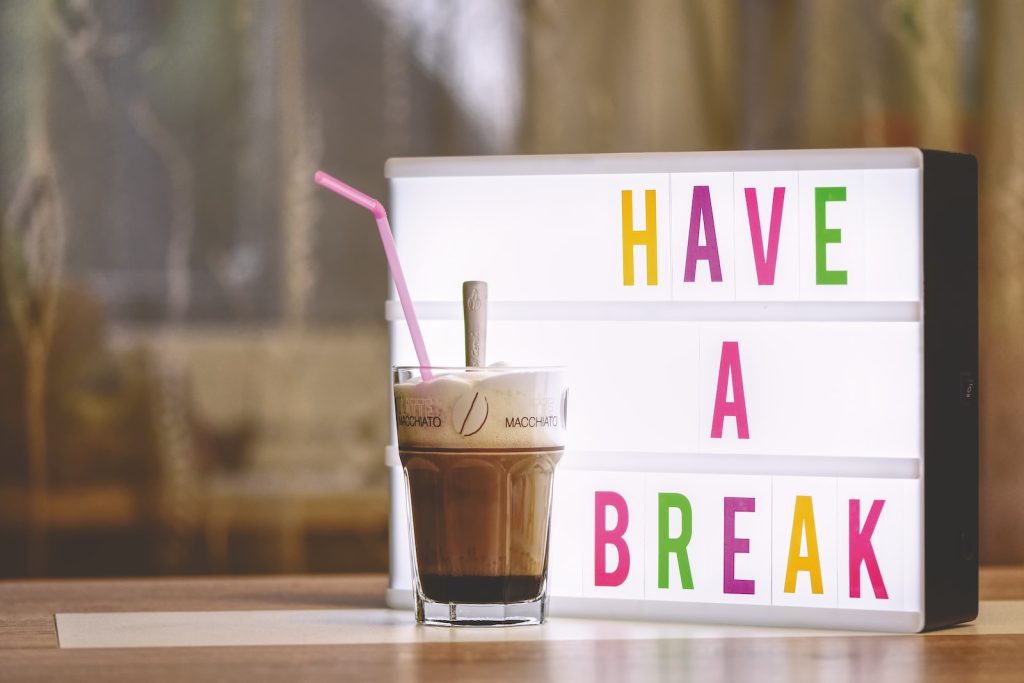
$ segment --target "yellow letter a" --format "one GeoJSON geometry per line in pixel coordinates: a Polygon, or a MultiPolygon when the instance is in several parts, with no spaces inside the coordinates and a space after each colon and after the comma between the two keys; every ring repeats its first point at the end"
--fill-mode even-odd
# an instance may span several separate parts
{"type": "Polygon", "coordinates": [[[808,571],[810,575],[812,594],[823,594],[821,570],[812,501],[811,496],[797,496],[795,505],[793,523],[787,568],[784,586],[784,593],[795,593],[797,574],[801,571],[808,571]],[[801,540],[806,533],[807,556],[800,556],[801,540]]]}

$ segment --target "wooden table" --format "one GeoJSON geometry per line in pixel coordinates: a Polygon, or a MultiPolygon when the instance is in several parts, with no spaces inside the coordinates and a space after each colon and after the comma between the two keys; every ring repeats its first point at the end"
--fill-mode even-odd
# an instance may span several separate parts
{"type": "MultiPolygon", "coordinates": [[[[524,681],[547,679],[570,681],[663,679],[702,681],[718,680],[785,681],[816,679],[831,681],[1024,681],[1024,624],[1005,635],[979,635],[969,628],[937,635],[911,636],[852,635],[804,637],[456,642],[302,646],[99,649],[59,649],[53,614],[72,612],[247,610],[304,610],[343,607],[361,609],[382,608],[386,579],[381,576],[305,576],[301,577],[68,580],[0,582],[0,680],[229,680],[329,678],[333,680],[524,681]]],[[[1024,568],[989,568],[982,571],[982,600],[1024,600],[1024,568]]]]}

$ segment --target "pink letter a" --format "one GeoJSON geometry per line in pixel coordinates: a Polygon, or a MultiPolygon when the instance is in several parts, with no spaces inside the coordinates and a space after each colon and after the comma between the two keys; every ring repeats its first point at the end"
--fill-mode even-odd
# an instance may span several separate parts
{"type": "Polygon", "coordinates": [[[630,566],[630,553],[623,536],[628,526],[629,516],[626,501],[620,494],[610,491],[595,491],[594,528],[595,532],[594,547],[594,578],[595,586],[620,586],[628,577],[630,566]],[[618,555],[618,565],[613,572],[606,571],[606,546],[610,544],[616,548],[618,555]],[[617,515],[616,527],[610,531],[606,527],[606,512],[608,507],[615,508],[617,515]]]}
{"type": "Polygon", "coordinates": [[[740,439],[749,439],[749,434],[738,342],[734,341],[724,341],[722,347],[711,435],[712,438],[722,438],[724,418],[729,415],[736,418],[737,434],[740,439]],[[734,401],[727,401],[727,384],[731,376],[734,401]]]}

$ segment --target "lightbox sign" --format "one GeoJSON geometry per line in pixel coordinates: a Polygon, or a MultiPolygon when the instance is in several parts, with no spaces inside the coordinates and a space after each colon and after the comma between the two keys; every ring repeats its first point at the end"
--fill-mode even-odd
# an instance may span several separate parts
{"type": "MultiPolygon", "coordinates": [[[[973,157],[912,149],[390,160],[392,217],[406,274],[434,363],[458,366],[463,359],[460,282],[485,279],[490,285],[489,357],[517,364],[565,364],[571,369],[567,451],[557,473],[549,574],[552,613],[914,631],[971,620],[977,612],[977,180],[973,157]]],[[[411,575],[400,464],[392,450],[392,559],[390,602],[408,601],[411,575]]],[[[405,330],[392,327],[392,362],[416,364],[405,330]]],[[[400,307],[389,301],[389,324],[404,327],[400,307]]]]}

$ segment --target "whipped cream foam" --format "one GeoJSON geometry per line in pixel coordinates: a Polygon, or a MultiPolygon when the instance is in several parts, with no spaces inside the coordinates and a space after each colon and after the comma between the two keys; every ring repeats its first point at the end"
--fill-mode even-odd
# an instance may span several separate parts
{"type": "Polygon", "coordinates": [[[492,449],[548,448],[564,446],[567,390],[567,378],[564,369],[517,369],[496,364],[482,369],[446,371],[436,368],[434,378],[426,383],[418,377],[394,384],[397,431],[399,448],[492,449]]]}

